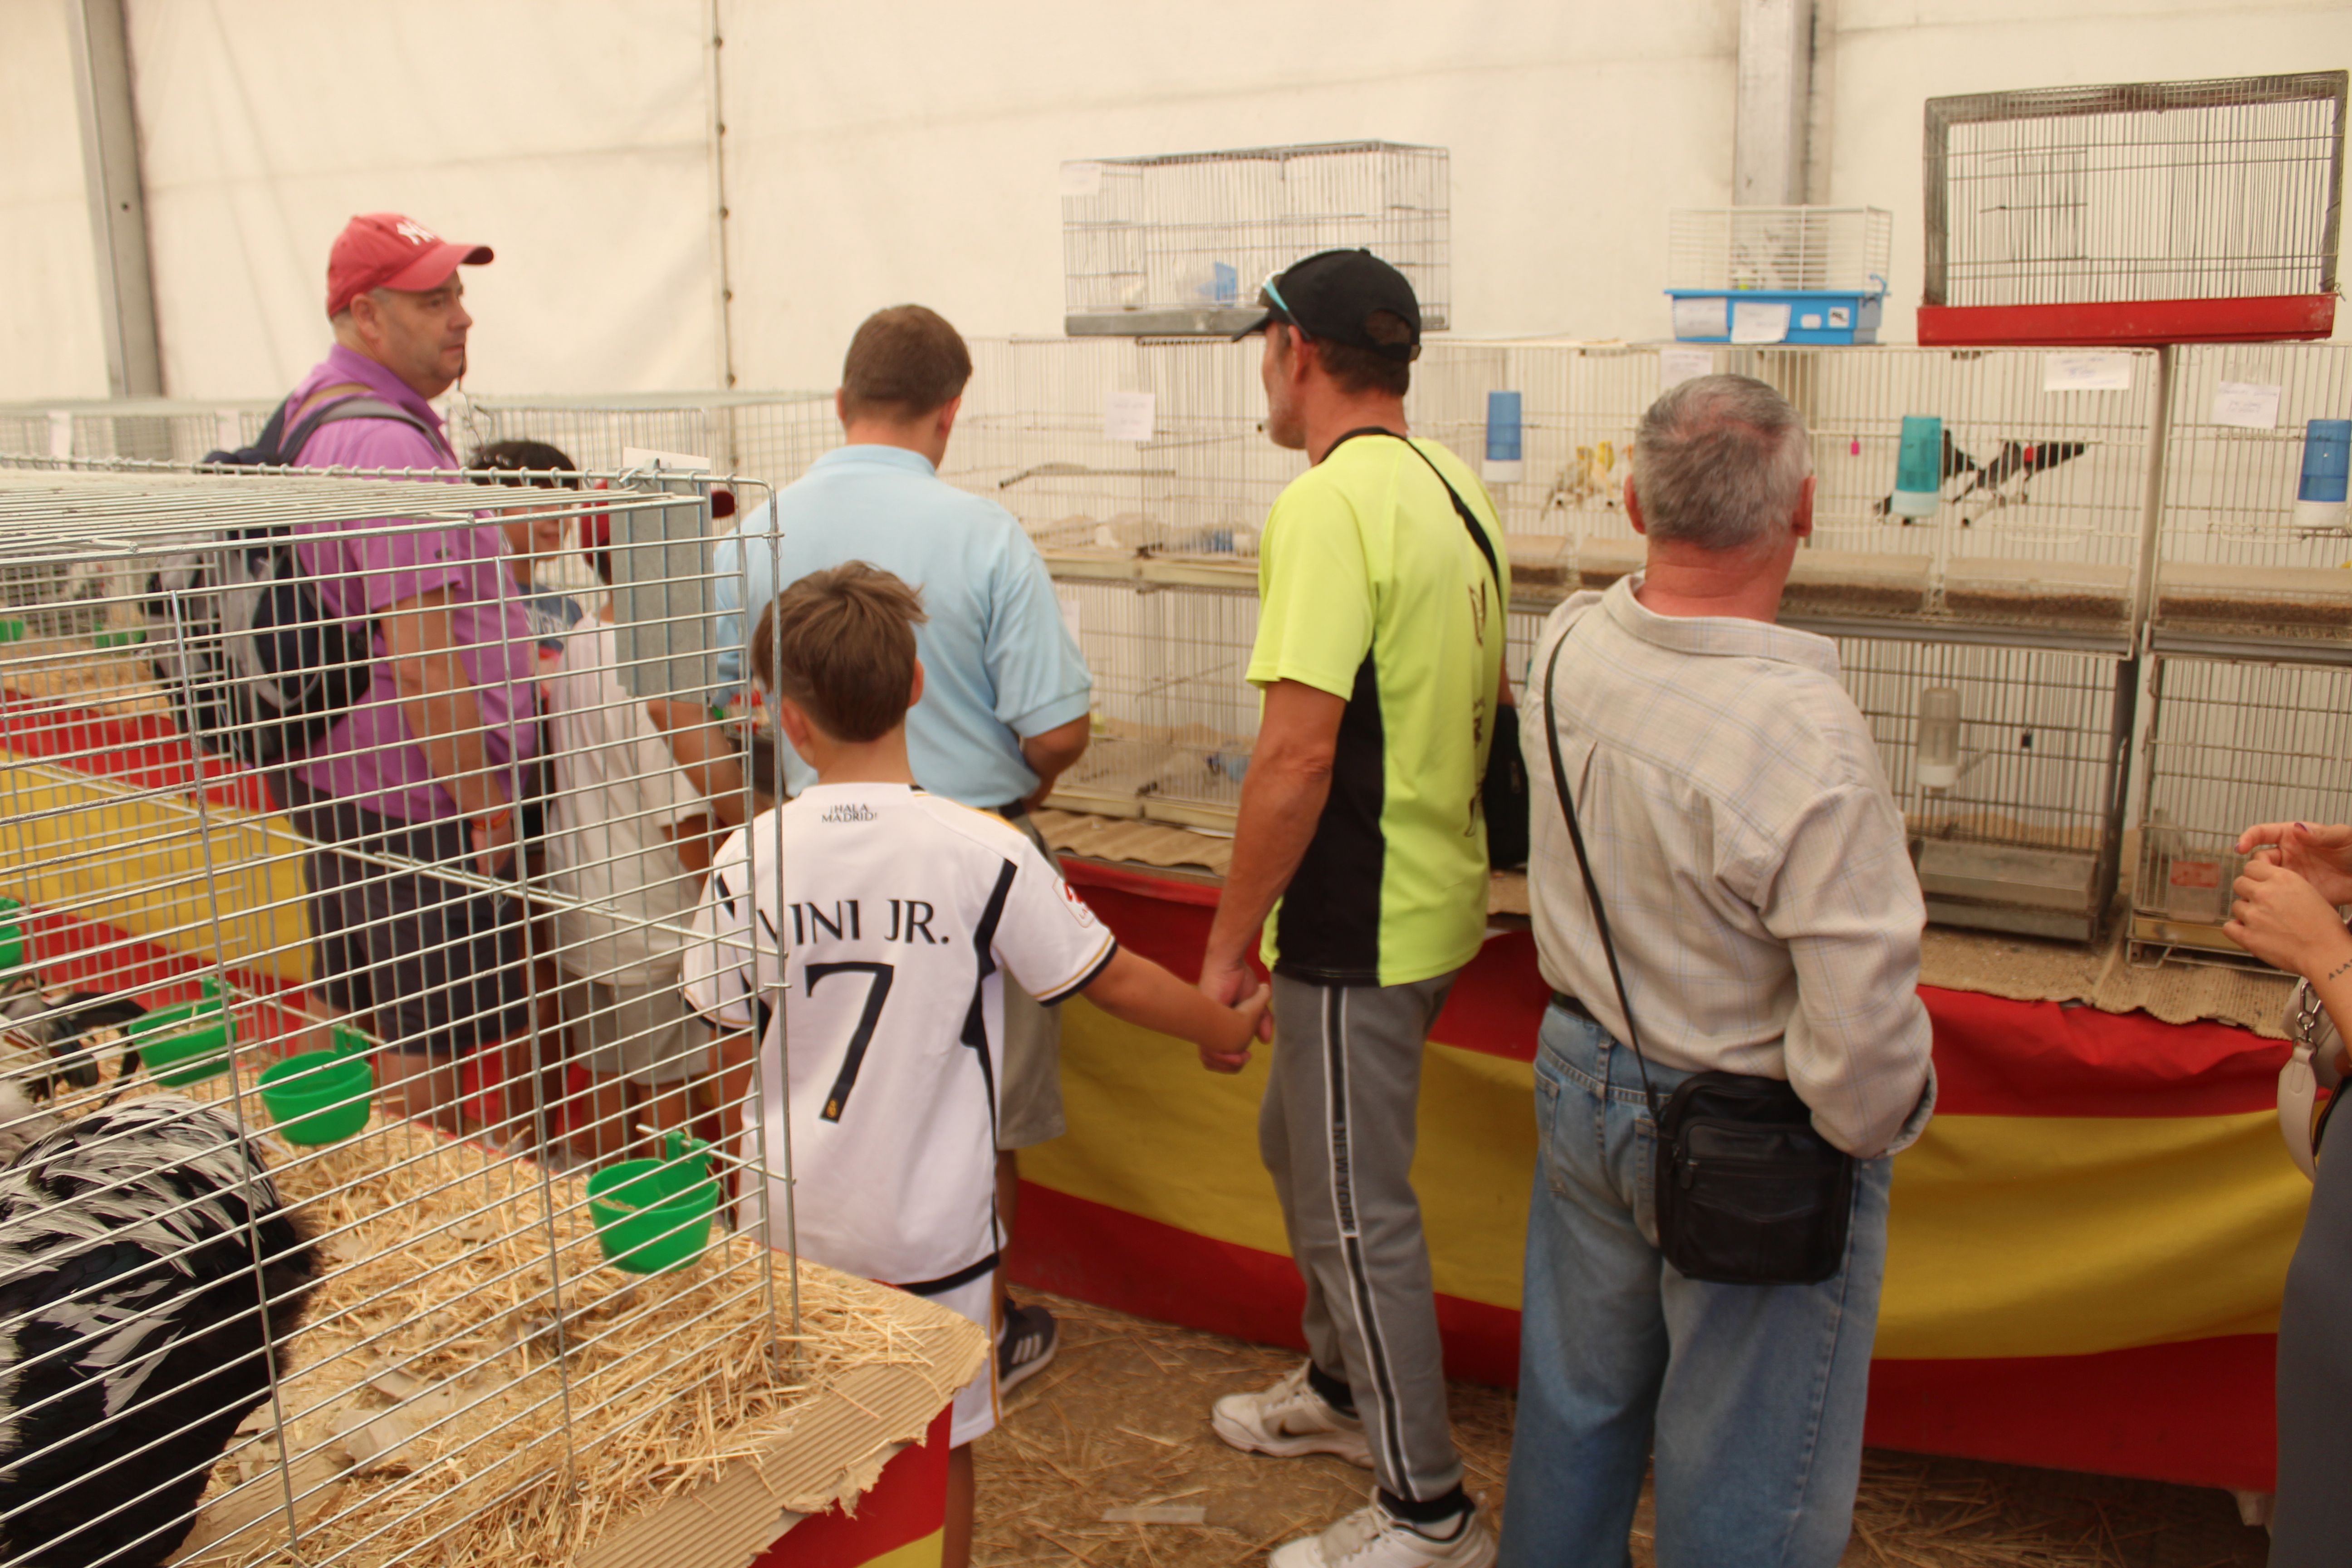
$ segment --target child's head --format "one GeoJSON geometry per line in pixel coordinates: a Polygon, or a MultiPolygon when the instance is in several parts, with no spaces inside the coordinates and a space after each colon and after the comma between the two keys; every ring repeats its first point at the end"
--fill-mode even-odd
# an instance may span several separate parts
{"type": "MultiPolygon", "coordinates": [[[[581,483],[572,458],[561,449],[546,443],[529,440],[506,440],[487,445],[475,451],[471,462],[477,483],[578,489],[581,483]]],[[[551,554],[562,547],[563,516],[545,508],[500,509],[521,513],[520,517],[500,518],[511,553],[520,558],[551,554]]]]}
{"type": "Polygon", "coordinates": [[[751,666],[757,686],[793,704],[829,740],[856,744],[877,741],[900,725],[913,699],[918,670],[914,626],[926,619],[919,592],[896,576],[860,561],[805,575],[789,586],[763,612],[748,647],[751,666]]]}

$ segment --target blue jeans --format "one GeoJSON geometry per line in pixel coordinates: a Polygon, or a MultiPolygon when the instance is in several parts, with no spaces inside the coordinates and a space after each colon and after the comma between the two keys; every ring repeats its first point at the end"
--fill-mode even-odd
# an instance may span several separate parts
{"type": "MultiPolygon", "coordinates": [[[[1534,1075],[1540,1148],[1529,1221],[1517,1412],[1501,1546],[1503,1568],[1617,1568],[1631,1562],[1627,1538],[1654,1445],[1657,1568],[1832,1568],[1846,1543],[1858,1481],[1869,1364],[1884,1268],[1890,1160],[1860,1162],[1844,1268],[1821,1285],[1758,1287],[1693,1282],[1664,1263],[1655,1245],[1654,1136],[1633,1054],[1593,1023],[1553,1005],[1545,1015],[1534,1075]]],[[[1648,1074],[1661,1105],[1688,1074],[1652,1064],[1648,1074]]]]}

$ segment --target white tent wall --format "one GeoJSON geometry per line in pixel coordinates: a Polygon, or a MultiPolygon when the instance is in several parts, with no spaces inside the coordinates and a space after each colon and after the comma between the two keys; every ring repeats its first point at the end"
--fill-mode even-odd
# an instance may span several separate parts
{"type": "Polygon", "coordinates": [[[1109,10],[1056,0],[1013,0],[984,6],[917,0],[882,26],[865,10],[726,0],[728,161],[737,363],[745,384],[829,384],[854,324],[878,303],[919,298],[975,334],[1059,333],[1064,309],[1058,166],[1063,160],[1370,137],[1451,148],[1453,330],[1471,336],[1553,331],[1651,336],[1664,328],[1665,207],[1728,203],[1738,15],[1737,0],[1628,5],[1620,0],[1461,0],[1439,8],[1396,0],[1268,5],[1231,0],[1143,0],[1109,10]]]}
{"type": "Polygon", "coordinates": [[[104,397],[108,387],[89,215],[87,204],[68,16],[60,0],[0,0],[0,399],[104,397]]]}
{"type": "MultiPolygon", "coordinates": [[[[744,0],[425,0],[373,8],[286,0],[127,0],[166,392],[203,399],[274,395],[321,353],[324,252],[348,214],[392,208],[500,252],[467,279],[478,322],[470,386],[488,393],[644,393],[718,385],[730,355],[740,386],[830,386],[855,322],[881,302],[920,298],[977,336],[1058,333],[1063,311],[1057,165],[1066,159],[1362,137],[1433,142],[1452,149],[1454,332],[1649,338],[1663,333],[1665,211],[1729,200],[1739,0],[1462,0],[1436,10],[1395,0],[1138,1],[1111,12],[1066,0],[908,0],[892,11],[744,0]],[[722,121],[731,323],[722,344],[713,121],[722,121]]],[[[2352,5],[2273,0],[1815,0],[1813,200],[1892,208],[1898,237],[1885,340],[1907,342],[1920,279],[1920,120],[1926,96],[1998,88],[2324,68],[2352,63],[2352,5]]],[[[0,115],[13,155],[0,185],[0,399],[94,395],[105,385],[62,0],[0,0],[0,115]]]]}
{"type": "Polygon", "coordinates": [[[673,389],[709,386],[719,375],[705,6],[681,0],[412,0],[401,5],[318,5],[310,0],[132,0],[127,12],[167,392],[192,397],[273,396],[318,360],[331,340],[324,314],[326,253],[352,213],[404,211],[450,237],[492,245],[499,259],[465,276],[476,318],[470,380],[487,387],[673,389]]]}
{"type": "MultiPolygon", "coordinates": [[[[1822,108],[1832,127],[1827,192],[1813,192],[1816,202],[1887,205],[1895,213],[1893,289],[1888,299],[1882,341],[1911,342],[1923,268],[1921,142],[1926,98],[2018,88],[2215,78],[2352,68],[2352,6],[2335,0],[2284,3],[2215,0],[1834,0],[1834,83],[1822,108]]],[[[2352,310],[2338,310],[2336,339],[2352,338],[2352,310]]]]}

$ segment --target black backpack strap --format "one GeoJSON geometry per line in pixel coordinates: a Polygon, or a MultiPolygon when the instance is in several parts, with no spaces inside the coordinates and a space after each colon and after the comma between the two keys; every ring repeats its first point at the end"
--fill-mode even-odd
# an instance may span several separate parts
{"type": "MultiPolygon", "coordinates": [[[[361,394],[333,401],[310,412],[275,448],[283,466],[293,466],[314,434],[326,425],[354,419],[377,419],[404,424],[438,445],[440,439],[418,418],[370,395],[361,394]]],[[[271,431],[266,428],[260,445],[269,447],[271,431]]],[[[286,413],[283,405],[273,421],[273,426],[286,413]]]]}
{"type": "Polygon", "coordinates": [[[1381,426],[1363,426],[1343,433],[1326,449],[1325,458],[1349,439],[1364,436],[1384,436],[1401,441],[1427,465],[1445,490],[1454,508],[1488,566],[1499,592],[1501,584],[1499,563],[1494,545],[1462,497],[1433,461],[1410,438],[1381,426]]]}

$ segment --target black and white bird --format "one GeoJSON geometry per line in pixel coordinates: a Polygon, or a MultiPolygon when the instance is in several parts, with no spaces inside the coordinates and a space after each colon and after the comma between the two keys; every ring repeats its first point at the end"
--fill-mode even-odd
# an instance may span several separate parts
{"type": "Polygon", "coordinates": [[[41,1138],[0,1173],[0,1560],[47,1568],[100,1563],[143,1568],[163,1562],[185,1537],[213,1465],[244,1416],[264,1399],[318,1271],[318,1256],[301,1218],[285,1209],[258,1157],[226,1109],[164,1095],[95,1111],[41,1138]]]}
{"type": "Polygon", "coordinates": [[[100,1054],[127,1042],[127,1026],[145,1014],[140,1004],[111,994],[21,983],[0,992],[0,1038],[8,1048],[0,1051],[0,1074],[35,1099],[47,1099],[63,1085],[92,1089],[100,1082],[100,1054]]]}

